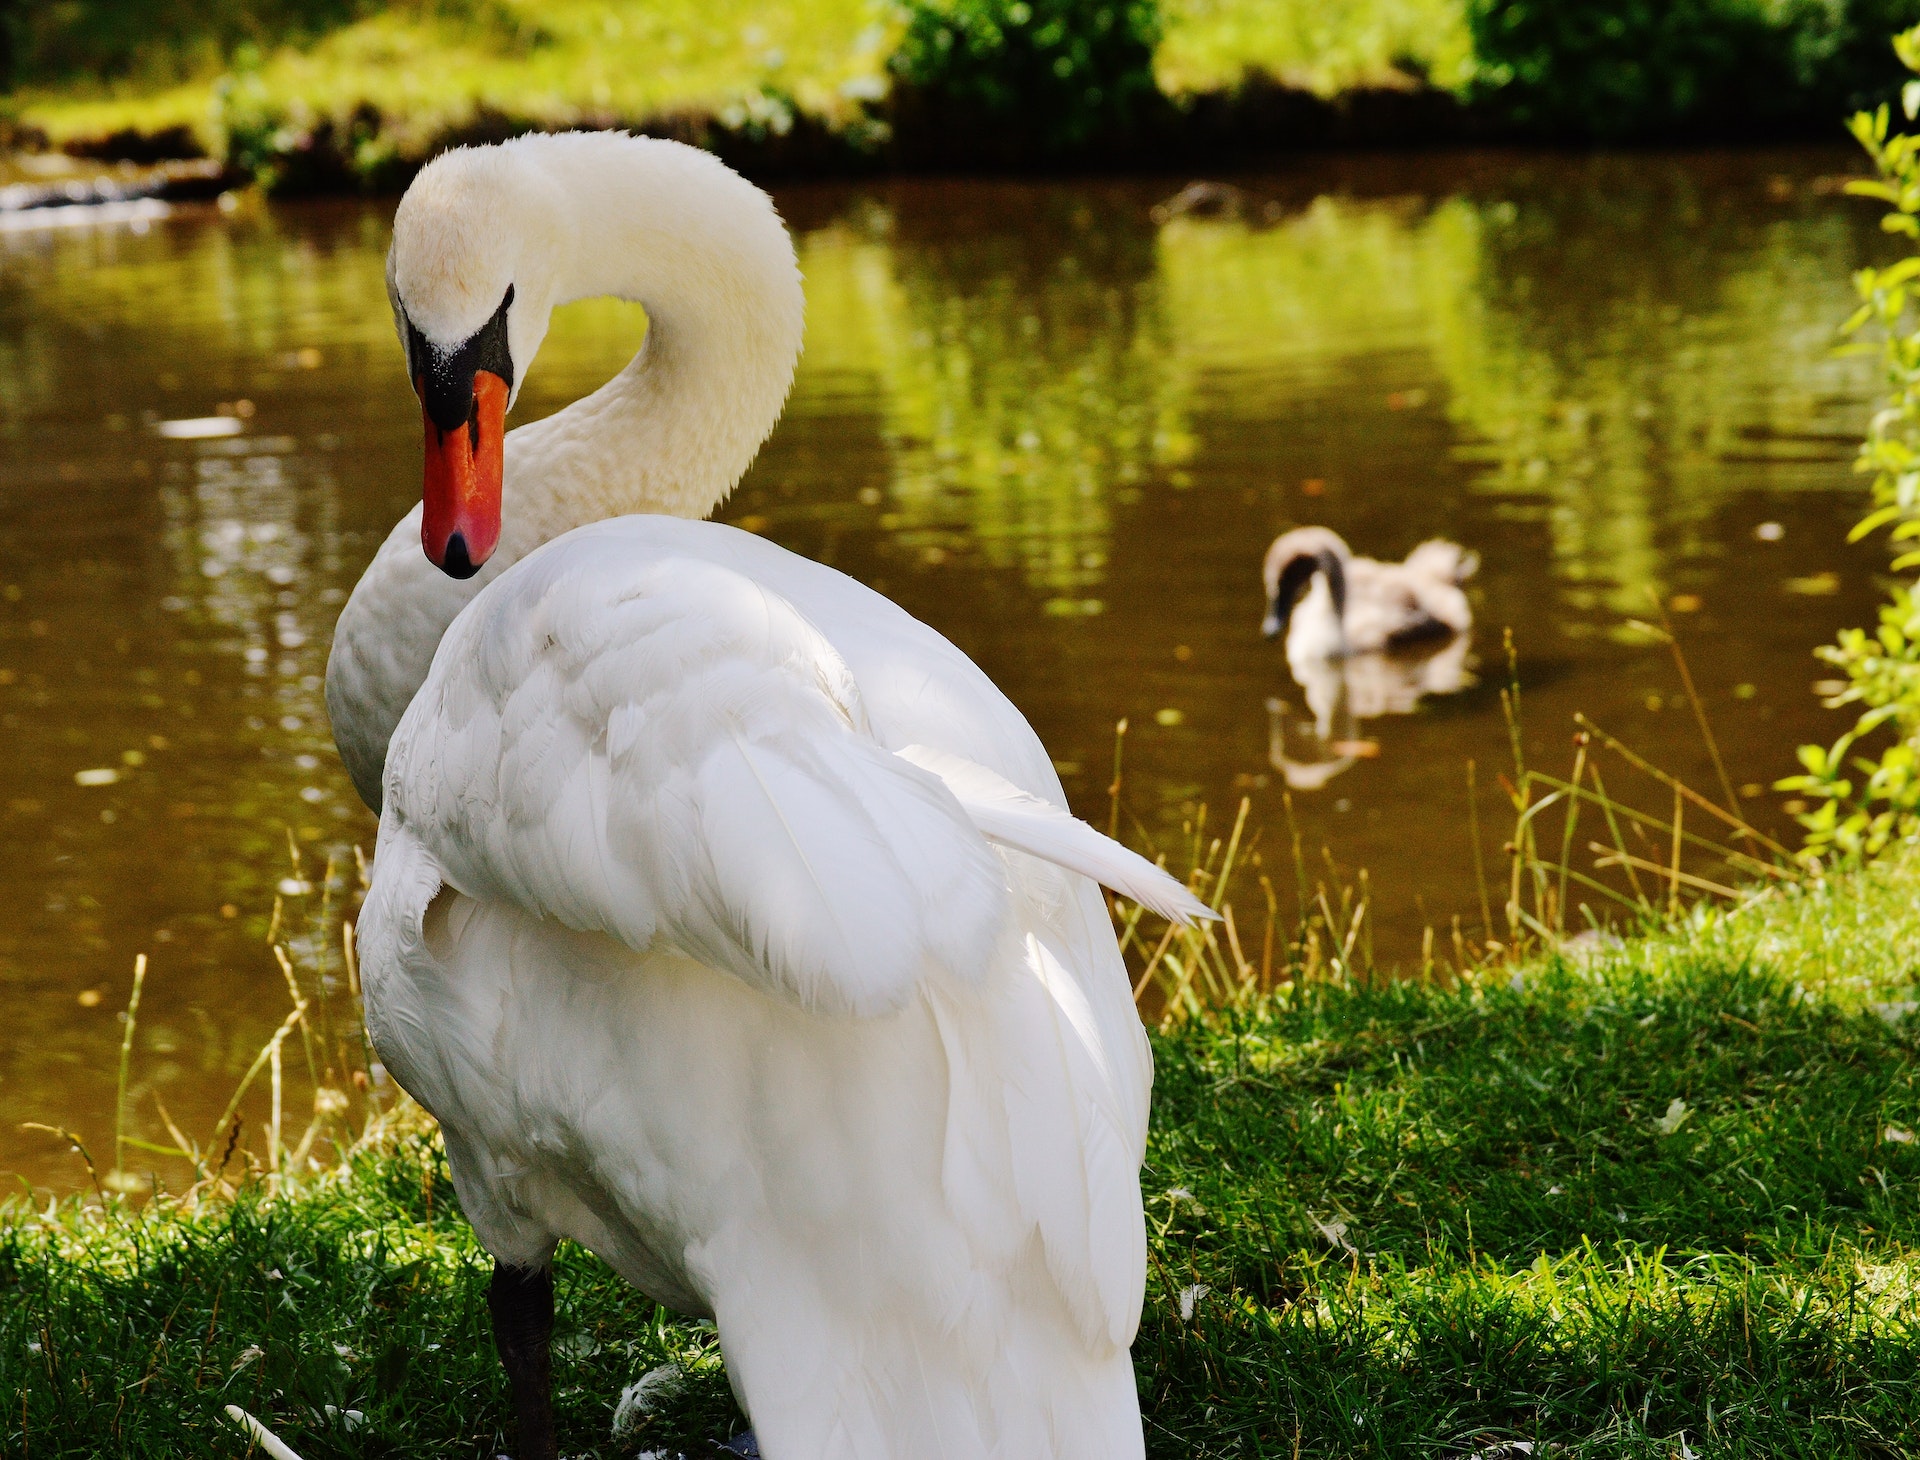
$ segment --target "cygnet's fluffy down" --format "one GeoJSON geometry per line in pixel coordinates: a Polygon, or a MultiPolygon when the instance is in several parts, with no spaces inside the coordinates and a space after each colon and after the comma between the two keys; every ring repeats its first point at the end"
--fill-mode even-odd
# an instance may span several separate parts
{"type": "Polygon", "coordinates": [[[1289,658],[1326,658],[1394,650],[1466,633],[1471,627],[1472,611],[1461,586],[1478,568],[1478,555],[1440,538],[1421,543],[1399,564],[1354,556],[1339,535],[1324,527],[1305,527],[1281,535],[1269,546],[1262,573],[1269,605],[1262,630],[1269,639],[1285,634],[1289,658]]]}

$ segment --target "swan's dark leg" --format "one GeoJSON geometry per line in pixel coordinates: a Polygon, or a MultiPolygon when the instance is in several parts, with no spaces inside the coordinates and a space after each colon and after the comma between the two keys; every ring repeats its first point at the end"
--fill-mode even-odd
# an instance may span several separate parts
{"type": "Polygon", "coordinates": [[[557,1443],[551,1407],[550,1342],[554,1319],[554,1282],[551,1267],[523,1268],[496,1261],[490,1285],[488,1301],[496,1347],[512,1387],[517,1423],[516,1460],[557,1460],[557,1443]]]}
{"type": "Polygon", "coordinates": [[[719,1446],[716,1453],[720,1456],[740,1457],[744,1460],[757,1460],[761,1453],[752,1432],[748,1431],[734,1437],[724,1445],[719,1446]]]}

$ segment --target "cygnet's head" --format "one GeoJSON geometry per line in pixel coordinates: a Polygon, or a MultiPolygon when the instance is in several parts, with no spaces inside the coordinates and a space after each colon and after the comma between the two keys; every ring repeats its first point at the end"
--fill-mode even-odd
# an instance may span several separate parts
{"type": "Polygon", "coordinates": [[[1324,573],[1337,618],[1345,613],[1345,566],[1351,555],[1344,541],[1329,528],[1304,526],[1281,535],[1270,545],[1263,564],[1263,580],[1269,604],[1262,625],[1263,636],[1272,639],[1285,635],[1294,607],[1307,592],[1315,575],[1324,573]]]}

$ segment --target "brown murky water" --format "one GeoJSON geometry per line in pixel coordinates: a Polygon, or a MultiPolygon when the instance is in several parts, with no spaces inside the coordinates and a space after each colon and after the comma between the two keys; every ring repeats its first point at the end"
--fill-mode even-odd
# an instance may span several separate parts
{"type": "MultiPolygon", "coordinates": [[[[1260,639],[1259,555],[1282,526],[1324,522],[1362,553],[1397,557],[1428,535],[1451,536],[1481,554],[1467,687],[1328,733],[1375,749],[1295,798],[1305,845],[1372,876],[1377,957],[1410,962],[1426,923],[1477,912],[1463,765],[1508,763],[1496,685],[1501,626],[1515,630],[1532,752],[1559,762],[1577,708],[1703,787],[1712,775],[1665,651],[1632,628],[1655,590],[1671,604],[1738,785],[1787,773],[1794,744],[1838,729],[1810,692],[1813,646],[1872,613],[1881,554],[1841,545],[1861,497],[1848,465],[1875,383],[1872,362],[1830,355],[1853,269],[1894,249],[1830,176],[1854,164],[1841,152],[1592,159],[1482,155],[1326,162],[1250,179],[1228,216],[1154,218],[1184,179],[1077,185],[925,183],[783,192],[809,283],[810,341],[790,411],[724,516],[872,583],[957,640],[1033,719],[1080,810],[1104,821],[1114,721],[1131,718],[1126,800],[1140,827],[1164,837],[1202,804],[1281,830],[1283,762],[1324,761],[1280,652],[1260,639]]],[[[417,411],[403,378],[380,279],[390,206],[340,204],[0,232],[0,1095],[0,1169],[65,1190],[83,1173],[27,1120],[63,1123],[108,1144],[122,1006],[135,953],[152,955],[129,1102],[137,1132],[158,1138],[156,1095],[191,1130],[207,1126],[287,1002],[262,939],[293,838],[308,874],[374,835],[333,754],[320,691],[331,621],[363,562],[418,489],[417,411]],[[237,435],[180,440],[159,423],[217,414],[241,420],[237,435]]],[[[618,367],[640,328],[631,307],[587,304],[562,315],[526,387],[522,418],[553,410],[618,367]]],[[[1770,792],[1748,804],[1776,830],[1784,820],[1770,792]]]]}

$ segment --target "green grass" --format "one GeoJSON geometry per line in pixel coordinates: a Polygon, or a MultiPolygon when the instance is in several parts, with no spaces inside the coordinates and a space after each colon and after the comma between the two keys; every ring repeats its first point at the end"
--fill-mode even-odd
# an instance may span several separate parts
{"type": "MultiPolygon", "coordinates": [[[[1136,1357],[1154,1457],[1431,1456],[1469,1453],[1501,1437],[1553,1440],[1577,1456],[1893,1456],[1920,1450],[1920,1184],[1920,1070],[1910,1009],[1920,968],[1920,855],[1910,851],[1869,870],[1725,911],[1697,908],[1680,928],[1572,962],[1551,958],[1441,986],[1306,983],[1234,1015],[1180,1024],[1156,1036],[1159,1076],[1146,1186],[1153,1235],[1148,1304],[1136,1357]]],[[[305,1456],[494,1455],[506,1405],[484,1318],[485,1261],[460,1218],[432,1132],[401,1120],[373,1136],[340,1172],[272,1196],[256,1184],[232,1202],[10,1208],[0,1220],[0,1395],[0,1453],[39,1456],[242,1454],[219,1410],[235,1402],[266,1419],[305,1456]],[[327,1419],[326,1405],[366,1415],[356,1434],[327,1419]]],[[[710,1329],[659,1312],[581,1251],[562,1250],[559,1405],[567,1454],[689,1450],[735,1423],[710,1329]],[[640,1429],[615,1442],[609,1420],[620,1389],[665,1364],[684,1371],[684,1384],[640,1429]]]]}
{"type": "MultiPolygon", "coordinates": [[[[714,116],[735,127],[765,118],[768,96],[837,127],[883,89],[885,62],[900,34],[897,14],[875,0],[454,0],[411,0],[303,43],[251,48],[234,60],[205,49],[164,57],[127,77],[24,87],[12,100],[13,111],[60,143],[130,128],[150,133],[185,125],[217,150],[228,122],[265,113],[301,129],[370,104],[386,119],[383,144],[411,157],[482,111],[551,127],[610,119],[633,123],[682,112],[714,116]]],[[[1167,35],[1156,64],[1163,86],[1175,94],[1231,87],[1256,70],[1327,94],[1396,77],[1395,66],[1427,71],[1442,85],[1462,79],[1470,52],[1461,0],[1168,0],[1167,35]]]]}
{"type": "MultiPolygon", "coordinates": [[[[1597,969],[1537,965],[1518,990],[1498,981],[1443,994],[1412,986],[1321,989],[1268,1015],[1186,1032],[1161,1043],[1151,1183],[1157,1227],[1154,1316],[1137,1354],[1166,1453],[1288,1455],[1297,1425],[1304,1455],[1438,1454],[1481,1433],[1555,1440],[1589,1454],[1675,1454],[1681,1431],[1698,1453],[1760,1456],[1910,1453],[1920,1438],[1911,1376],[1917,1352],[1920,1151],[1896,1138],[1920,1120],[1914,1035],[1870,1011],[1882,979],[1910,990],[1913,962],[1881,963],[1864,947],[1825,961],[1831,977],[1810,987],[1762,949],[1773,908],[1682,939],[1635,945],[1597,969]],[[1179,1289],[1207,1285],[1190,1326],[1171,1318],[1179,1289]]],[[[1809,899],[1844,915],[1868,903],[1892,922],[1904,914],[1879,882],[1809,899]]],[[[1825,934],[1801,905],[1802,933],[1825,934]]]]}

